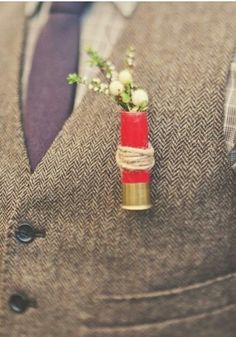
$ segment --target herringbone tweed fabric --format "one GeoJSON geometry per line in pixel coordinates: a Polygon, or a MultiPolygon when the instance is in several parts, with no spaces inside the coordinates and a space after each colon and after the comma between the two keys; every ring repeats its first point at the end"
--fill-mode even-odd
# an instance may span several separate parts
{"type": "Polygon", "coordinates": [[[151,140],[156,152],[156,164],[153,170],[153,209],[142,212],[123,211],[119,204],[120,188],[118,170],[115,163],[115,153],[118,140],[118,111],[114,103],[108,103],[107,97],[99,96],[91,92],[86,95],[81,104],[72,114],[35,172],[31,175],[24,145],[19,104],[19,72],[23,47],[23,3],[0,4],[0,64],[1,68],[0,107],[0,234],[1,274],[0,285],[0,337],[225,337],[234,337],[236,329],[236,181],[227,158],[223,132],[224,96],[225,85],[236,42],[236,5],[219,3],[140,3],[132,18],[127,21],[123,34],[114,49],[112,58],[117,65],[121,64],[125,50],[132,41],[137,51],[136,80],[148,90],[151,100],[149,112],[151,140]],[[14,232],[22,218],[47,231],[46,237],[37,239],[26,246],[16,241],[14,232]],[[10,312],[7,303],[9,296],[15,291],[22,291],[37,302],[37,308],[29,308],[22,316],[10,312]]]}

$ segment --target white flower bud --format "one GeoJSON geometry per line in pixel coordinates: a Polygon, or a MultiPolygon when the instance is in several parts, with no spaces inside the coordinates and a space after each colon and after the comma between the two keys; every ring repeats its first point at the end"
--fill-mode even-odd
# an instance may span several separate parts
{"type": "Polygon", "coordinates": [[[102,82],[101,81],[99,78],[95,78],[94,77],[93,82],[98,84],[102,82]]]}
{"type": "Polygon", "coordinates": [[[122,82],[124,84],[130,84],[132,81],[132,76],[129,70],[125,69],[126,70],[122,70],[119,74],[119,78],[120,82],[122,82]]]}
{"type": "Polygon", "coordinates": [[[102,91],[103,91],[108,88],[107,84],[103,83],[101,83],[100,88],[102,91]]]}
{"type": "Polygon", "coordinates": [[[112,71],[111,75],[112,79],[113,80],[118,79],[118,75],[117,71],[112,71]]]}
{"type": "Polygon", "coordinates": [[[144,104],[144,105],[148,103],[148,96],[146,92],[147,91],[145,91],[141,89],[136,89],[138,90],[133,91],[132,96],[132,101],[134,105],[139,106],[144,104]]]}
{"type": "Polygon", "coordinates": [[[127,63],[129,66],[133,66],[133,60],[129,58],[128,60],[127,58],[127,63]]]}
{"type": "Polygon", "coordinates": [[[134,52],[129,52],[128,55],[129,58],[134,58],[135,54],[134,56],[134,52]]]}
{"type": "Polygon", "coordinates": [[[110,92],[113,96],[117,96],[123,92],[124,91],[124,87],[122,83],[120,81],[116,80],[111,82],[109,87],[110,91],[110,92]]]}

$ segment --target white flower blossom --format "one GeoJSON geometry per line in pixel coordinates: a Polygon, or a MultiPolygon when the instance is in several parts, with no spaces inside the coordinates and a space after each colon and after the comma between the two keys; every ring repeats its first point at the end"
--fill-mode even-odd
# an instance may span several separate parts
{"type": "Polygon", "coordinates": [[[109,87],[110,91],[110,92],[113,96],[117,96],[123,92],[124,90],[124,86],[120,81],[116,80],[111,82],[109,87]]]}
{"type": "Polygon", "coordinates": [[[135,106],[146,105],[147,105],[148,101],[148,96],[146,92],[142,89],[138,89],[132,92],[132,101],[135,106]]]}
{"type": "Polygon", "coordinates": [[[118,76],[120,82],[124,84],[129,84],[131,83],[133,79],[132,80],[132,76],[129,70],[128,69],[124,69],[126,70],[122,70],[119,74],[119,78],[118,76]]]}

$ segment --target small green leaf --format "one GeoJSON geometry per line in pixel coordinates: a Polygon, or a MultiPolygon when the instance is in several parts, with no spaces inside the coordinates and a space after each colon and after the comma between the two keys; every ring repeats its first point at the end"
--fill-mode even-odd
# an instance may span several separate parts
{"type": "Polygon", "coordinates": [[[97,53],[96,51],[91,48],[87,48],[86,51],[89,57],[90,57],[89,62],[91,66],[96,66],[103,67],[105,63],[106,62],[104,58],[97,53]]]}
{"type": "Polygon", "coordinates": [[[147,110],[147,103],[146,102],[142,104],[138,107],[139,112],[140,111],[142,111],[142,112],[147,110]]]}
{"type": "Polygon", "coordinates": [[[82,78],[75,73],[71,74],[70,73],[67,77],[67,82],[70,84],[80,83],[81,79],[82,78]]]}
{"type": "Polygon", "coordinates": [[[130,95],[128,93],[124,92],[121,94],[121,96],[123,103],[129,103],[130,99],[130,95]]]}

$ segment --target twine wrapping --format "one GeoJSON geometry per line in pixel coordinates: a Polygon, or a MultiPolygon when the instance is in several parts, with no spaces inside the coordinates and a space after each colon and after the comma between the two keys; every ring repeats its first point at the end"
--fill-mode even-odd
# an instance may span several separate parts
{"type": "Polygon", "coordinates": [[[118,146],[116,154],[116,160],[117,164],[120,168],[121,169],[126,169],[131,171],[140,170],[149,170],[153,167],[155,163],[154,154],[154,150],[151,144],[150,142],[147,149],[142,148],[138,148],[130,147],[119,145],[118,146]]]}

